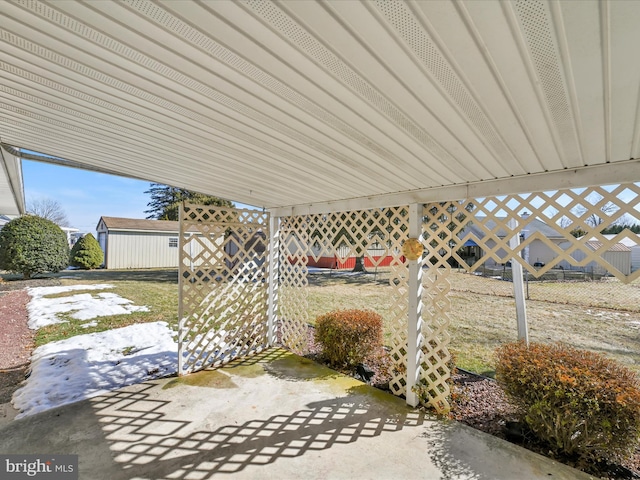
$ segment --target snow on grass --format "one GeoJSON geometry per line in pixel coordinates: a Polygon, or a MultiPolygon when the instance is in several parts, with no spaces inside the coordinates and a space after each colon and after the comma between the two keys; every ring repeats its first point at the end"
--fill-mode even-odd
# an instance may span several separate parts
{"type": "Polygon", "coordinates": [[[78,290],[84,291],[89,290],[103,290],[115,287],[110,284],[96,284],[92,285],[82,285],[27,288],[28,292],[32,298],[28,305],[29,325],[30,329],[38,329],[51,324],[60,323],[67,321],[57,315],[68,313],[70,317],[79,320],[89,320],[98,317],[132,313],[138,311],[149,311],[148,307],[133,305],[132,301],[110,292],[102,292],[95,295],[84,293],[61,297],[47,298],[50,296],[78,290]]]}
{"type": "Polygon", "coordinates": [[[177,345],[174,339],[174,333],[165,321],[133,325],[108,331],[82,335],[44,345],[34,351],[31,361],[31,373],[24,386],[14,393],[12,403],[20,412],[16,418],[22,418],[52,408],[89,398],[129,385],[172,374],[177,371],[177,345]]]}
{"type": "MultiPolygon", "coordinates": [[[[17,418],[28,416],[48,409],[96,396],[121,387],[172,374],[177,371],[177,345],[174,339],[175,335],[166,322],[154,322],[134,325],[102,332],[80,335],[67,339],[46,344],[36,349],[31,356],[31,374],[22,387],[13,394],[12,403],[20,412],[17,418]]],[[[146,306],[136,306],[129,300],[110,292],[100,292],[93,295],[87,291],[114,288],[109,284],[28,288],[28,292],[32,297],[28,305],[29,328],[36,329],[55,323],[66,322],[58,315],[66,313],[72,318],[83,321],[99,317],[131,313],[135,311],[149,311],[146,306]],[[82,290],[82,293],[66,296],[60,294],[82,290]]],[[[95,323],[90,321],[81,325],[87,328],[95,323]]]]}

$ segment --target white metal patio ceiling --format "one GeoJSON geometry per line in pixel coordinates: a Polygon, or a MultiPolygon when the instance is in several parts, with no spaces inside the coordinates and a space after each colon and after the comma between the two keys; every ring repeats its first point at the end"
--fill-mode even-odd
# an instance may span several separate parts
{"type": "Polygon", "coordinates": [[[93,168],[188,188],[285,213],[330,210],[623,181],[640,181],[640,1],[366,1],[170,1],[164,0],[74,1],[0,1],[0,139],[4,145],[40,152],[93,168]]]}

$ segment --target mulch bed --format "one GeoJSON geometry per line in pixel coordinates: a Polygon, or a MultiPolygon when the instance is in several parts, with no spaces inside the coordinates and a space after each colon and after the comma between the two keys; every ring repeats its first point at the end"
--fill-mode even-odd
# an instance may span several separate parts
{"type": "Polygon", "coordinates": [[[10,403],[13,393],[17,390],[27,374],[31,355],[34,348],[34,331],[28,328],[27,305],[30,299],[25,287],[55,286],[60,284],[60,280],[53,278],[36,278],[27,280],[0,281],[0,404],[10,403]]]}
{"type": "Polygon", "coordinates": [[[25,289],[1,293],[0,299],[0,404],[10,402],[13,394],[25,377],[29,364],[31,353],[33,349],[33,340],[34,332],[27,327],[27,304],[30,298],[25,289]]]}
{"type": "MultiPolygon", "coordinates": [[[[531,438],[517,435],[519,432],[513,432],[512,423],[517,421],[516,411],[509,403],[503,390],[495,380],[459,370],[453,377],[454,384],[453,407],[451,414],[452,418],[477,429],[520,445],[545,456],[549,456],[548,450],[531,438]]],[[[588,473],[607,479],[640,479],[640,449],[637,449],[634,455],[622,465],[596,465],[588,473]]],[[[558,461],[577,467],[570,460],[558,458],[558,461]]]]}

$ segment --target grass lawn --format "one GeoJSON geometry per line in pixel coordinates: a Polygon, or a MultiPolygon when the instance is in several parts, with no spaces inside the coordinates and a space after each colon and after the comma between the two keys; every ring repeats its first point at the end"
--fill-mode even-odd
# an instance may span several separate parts
{"type": "MultiPolygon", "coordinates": [[[[114,288],[105,291],[117,294],[124,298],[131,300],[135,305],[145,306],[149,307],[149,312],[135,312],[128,314],[100,317],[96,318],[97,326],[85,328],[80,326],[87,321],[76,320],[67,316],[68,323],[55,324],[39,329],[35,338],[36,346],[82,334],[97,332],[139,323],[165,321],[177,330],[178,322],[177,310],[178,306],[178,281],[177,270],[156,270],[122,271],[97,270],[93,271],[66,271],[56,275],[63,285],[79,285],[105,283],[113,284],[114,288]]],[[[68,296],[84,292],[78,290],[50,297],[68,296]]],[[[97,294],[95,290],[89,293],[97,294]]]]}
{"type": "MultiPolygon", "coordinates": [[[[559,283],[542,282],[530,283],[531,300],[526,301],[530,340],[537,342],[564,342],[575,347],[603,353],[640,372],[640,281],[626,285],[610,280],[601,282],[559,283]]],[[[455,272],[451,276],[450,348],[459,367],[490,376],[494,374],[495,364],[493,354],[496,347],[504,343],[517,340],[517,331],[514,300],[506,295],[512,295],[512,283],[455,272]]],[[[379,312],[388,323],[391,318],[391,288],[388,284],[388,272],[382,271],[374,281],[372,274],[358,277],[334,275],[310,275],[309,300],[309,318],[312,323],[317,315],[338,308],[369,308],[379,312]]]]}
{"type": "MultiPolygon", "coordinates": [[[[601,352],[622,362],[640,373],[640,281],[626,286],[616,281],[579,283],[546,283],[530,284],[531,299],[526,303],[531,341],[549,342],[562,341],[579,348],[601,352]]],[[[516,339],[515,302],[508,295],[512,287],[510,283],[478,277],[462,273],[452,273],[450,350],[454,353],[458,367],[492,376],[494,368],[493,350],[499,345],[516,339]]],[[[116,288],[108,290],[141,305],[147,305],[151,311],[98,318],[96,327],[83,328],[79,325],[86,322],[71,319],[68,323],[53,325],[39,330],[36,339],[38,345],[80,334],[95,332],[142,322],[165,321],[177,329],[178,278],[176,270],[117,271],[100,270],[65,272],[56,275],[64,285],[99,283],[112,283],[116,288]]],[[[371,309],[380,313],[388,324],[392,316],[391,288],[388,283],[389,272],[383,270],[374,275],[309,275],[309,319],[312,324],[317,316],[331,310],[349,308],[371,309]]]]}

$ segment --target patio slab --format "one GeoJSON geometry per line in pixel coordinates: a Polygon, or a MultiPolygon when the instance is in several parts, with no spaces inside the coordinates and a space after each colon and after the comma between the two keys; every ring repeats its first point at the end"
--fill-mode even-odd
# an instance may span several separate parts
{"type": "Polygon", "coordinates": [[[12,422],[0,429],[0,452],[23,454],[78,454],[80,479],[194,479],[231,477],[235,479],[385,479],[389,478],[420,479],[587,479],[591,476],[454,421],[443,420],[408,407],[403,400],[283,350],[273,349],[248,359],[235,362],[218,370],[206,371],[179,378],[168,378],[127,387],[93,399],[65,406],[12,422]]]}

